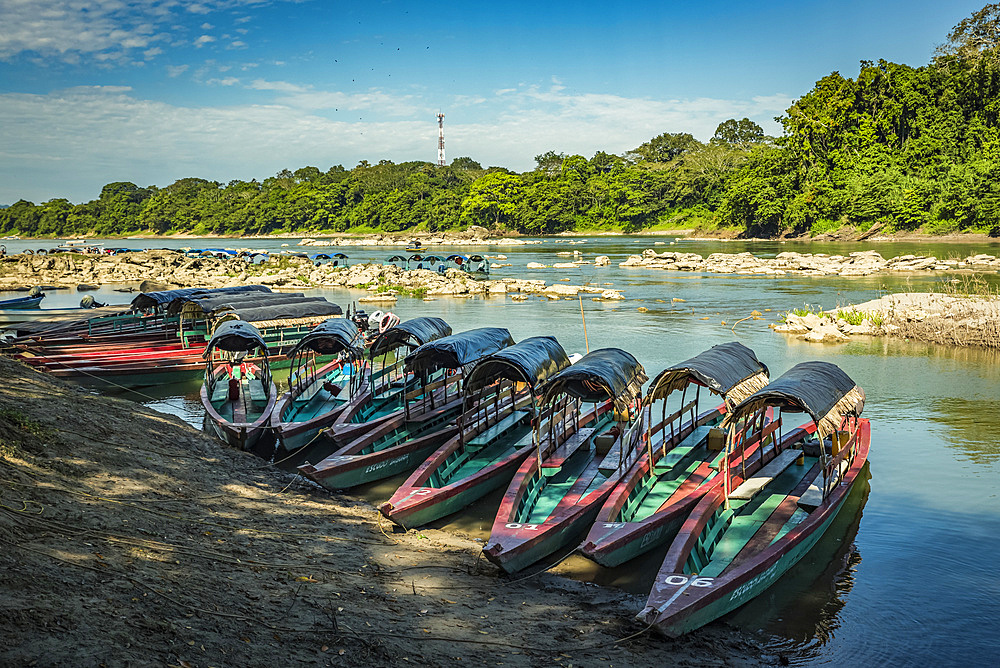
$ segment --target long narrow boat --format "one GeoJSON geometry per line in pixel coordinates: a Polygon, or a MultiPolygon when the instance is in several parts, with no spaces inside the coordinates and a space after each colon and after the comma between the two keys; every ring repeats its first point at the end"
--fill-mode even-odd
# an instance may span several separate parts
{"type": "Polygon", "coordinates": [[[21,310],[34,309],[38,309],[41,302],[45,298],[44,292],[40,294],[3,300],[0,300],[0,309],[21,310]]]}
{"type": "Polygon", "coordinates": [[[625,474],[598,514],[581,550],[584,555],[605,566],[615,566],[666,543],[674,536],[687,515],[702,496],[722,481],[717,475],[724,443],[724,432],[718,427],[729,408],[767,384],[768,370],[750,349],[736,341],[715,346],[693,358],[667,368],[655,377],[643,399],[646,452],[625,474]],[[701,409],[702,387],[722,398],[722,403],[708,410],[701,409]],[[668,414],[668,407],[678,407],[668,414]],[[688,397],[693,388],[694,398],[688,397]]]}
{"type": "Polygon", "coordinates": [[[726,421],[746,425],[738,432],[731,432],[727,440],[727,452],[739,448],[739,436],[753,425],[762,423],[766,409],[773,406],[783,413],[807,413],[811,421],[774,443],[766,466],[737,485],[734,468],[726,467],[723,485],[705,495],[689,516],[668,551],[640,619],[672,637],[694,630],[733,610],[766,590],[807,553],[829,527],[865,467],[870,445],[870,421],[860,418],[865,394],[841,369],[827,362],[814,361],[799,364],[734,408],[726,421]]]}
{"type": "Polygon", "coordinates": [[[631,354],[619,349],[607,348],[594,351],[549,379],[544,386],[540,426],[534,433],[538,456],[525,459],[515,475],[501,503],[484,554],[491,561],[509,572],[515,572],[577,541],[581,532],[587,529],[625,471],[634,462],[643,434],[639,411],[642,385],[647,378],[642,367],[631,354]],[[594,403],[588,411],[582,411],[582,402],[594,403]]]}
{"type": "Polygon", "coordinates": [[[279,459],[296,450],[303,448],[318,437],[320,430],[330,426],[359,389],[367,383],[368,366],[364,363],[361,335],[356,324],[346,318],[329,319],[318,325],[298,342],[289,354],[291,370],[288,379],[289,391],[283,394],[276,403],[270,418],[270,425],[276,436],[276,447],[273,459],[279,459]],[[336,356],[331,360],[317,367],[317,359],[321,356],[336,356]]]}
{"type": "Polygon", "coordinates": [[[306,477],[330,489],[343,489],[385,478],[413,469],[458,432],[455,421],[462,409],[464,369],[484,356],[502,350],[513,343],[507,329],[490,327],[471,330],[433,340],[418,347],[405,358],[403,373],[415,375],[417,384],[402,395],[404,407],[367,423],[351,425],[346,443],[316,465],[306,463],[298,469],[306,477]]]}
{"type": "Polygon", "coordinates": [[[277,391],[271,377],[267,344],[257,329],[249,323],[237,320],[224,323],[217,328],[204,352],[206,363],[205,377],[200,393],[201,400],[206,412],[205,428],[234,448],[259,452],[267,450],[267,443],[260,443],[268,430],[269,419],[274,407],[277,391]]]}
{"type": "MultiPolygon", "coordinates": [[[[495,489],[507,485],[522,462],[532,451],[532,425],[537,419],[536,391],[542,382],[569,365],[569,358],[554,337],[532,337],[481,359],[469,373],[465,383],[463,407],[458,433],[436,450],[379,509],[385,517],[404,527],[415,527],[458,511],[495,489]]],[[[419,349],[407,358],[407,366],[417,369],[433,361],[433,355],[418,357],[419,349]]]]}
{"type": "Polygon", "coordinates": [[[422,402],[412,405],[405,398],[415,389],[422,390],[412,399],[432,398],[434,388],[424,388],[444,379],[449,370],[453,376],[461,367],[441,367],[418,377],[405,369],[404,360],[407,355],[423,345],[452,335],[452,328],[443,319],[435,317],[419,317],[399,323],[380,333],[369,346],[370,381],[339,415],[330,428],[324,432],[324,437],[339,448],[351,442],[378,426],[378,421],[393,416],[422,413],[422,402]]]}

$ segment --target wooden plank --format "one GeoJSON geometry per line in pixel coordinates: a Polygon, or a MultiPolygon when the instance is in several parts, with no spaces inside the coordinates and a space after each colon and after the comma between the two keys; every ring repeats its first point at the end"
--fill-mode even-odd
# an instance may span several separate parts
{"type": "Polygon", "coordinates": [[[695,429],[684,439],[672,448],[654,464],[654,473],[660,474],[668,471],[679,462],[706,439],[712,428],[708,426],[700,426],[695,429]]]}
{"type": "Polygon", "coordinates": [[[571,436],[558,448],[542,461],[542,468],[561,468],[567,459],[580,448],[580,446],[587,442],[597,429],[594,428],[581,428],[571,436]]]}
{"type": "Polygon", "coordinates": [[[775,459],[771,461],[756,473],[748,478],[734,490],[730,493],[730,498],[745,500],[750,500],[777,476],[802,455],[802,451],[795,449],[789,449],[780,453],[775,459]]]}
{"type": "Polygon", "coordinates": [[[492,426],[481,432],[475,437],[466,442],[467,445],[483,447],[495,440],[505,432],[531,414],[525,410],[515,410],[492,426]]]}
{"type": "Polygon", "coordinates": [[[267,397],[261,380],[255,378],[248,381],[247,384],[248,392],[251,399],[254,403],[267,403],[267,397]]]}

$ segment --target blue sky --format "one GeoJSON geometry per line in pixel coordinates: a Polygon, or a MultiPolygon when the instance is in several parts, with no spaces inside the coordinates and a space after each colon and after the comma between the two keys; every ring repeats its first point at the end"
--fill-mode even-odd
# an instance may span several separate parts
{"type": "Polygon", "coordinates": [[[620,154],[663,132],[689,132],[706,141],[723,120],[748,116],[774,135],[780,131],[773,119],[832,70],[853,77],[862,58],[923,65],[955,24],[984,5],[982,0],[791,1],[529,2],[458,3],[415,0],[351,3],[317,0],[0,0],[0,203],[65,197],[76,203],[96,198],[104,184],[117,180],[162,187],[189,175],[220,181],[269,177],[283,168],[353,166],[362,160],[437,160],[437,111],[444,112],[447,159],[468,155],[483,164],[524,171],[534,167],[534,156],[549,150],[591,156],[599,150],[620,154]]]}

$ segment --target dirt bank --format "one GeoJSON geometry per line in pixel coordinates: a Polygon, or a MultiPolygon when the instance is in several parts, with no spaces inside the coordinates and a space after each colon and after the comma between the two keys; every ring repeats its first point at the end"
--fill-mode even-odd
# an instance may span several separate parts
{"type": "Polygon", "coordinates": [[[322,493],[250,456],[226,449],[177,419],[121,400],[101,397],[38,373],[0,355],[0,570],[0,665],[126,666],[131,665],[216,666],[332,665],[336,666],[445,665],[570,666],[754,665],[767,662],[753,641],[720,623],[677,642],[650,635],[632,618],[643,602],[633,596],[547,574],[512,582],[478,557],[482,545],[464,536],[433,530],[404,533],[379,528],[373,507],[352,497],[322,493]]]}

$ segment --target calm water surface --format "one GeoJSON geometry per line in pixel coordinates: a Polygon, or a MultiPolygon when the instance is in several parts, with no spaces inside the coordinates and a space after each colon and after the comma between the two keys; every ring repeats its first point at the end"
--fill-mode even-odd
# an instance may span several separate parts
{"type": "MultiPolygon", "coordinates": [[[[511,276],[596,284],[621,290],[628,299],[620,302],[584,302],[589,349],[617,345],[640,359],[651,377],[665,367],[725,341],[738,340],[753,348],[775,377],[800,361],[822,358],[840,365],[868,393],[865,414],[873,423],[869,486],[859,485],[838,520],[807,558],[760,598],[726,618],[726,622],[758,636],[795,664],[996,665],[1000,658],[996,621],[1000,616],[1000,581],[994,572],[1000,549],[1000,355],[994,351],[955,349],[903,341],[858,340],[838,345],[806,344],[769,331],[781,311],[808,304],[828,309],[877,297],[886,291],[934,289],[942,277],[776,278],[737,277],[619,268],[616,263],[653,245],[657,238],[616,238],[548,241],[538,246],[492,248],[485,252],[506,254],[513,267],[494,270],[494,277],[511,276]],[[527,261],[556,262],[555,251],[611,255],[611,268],[525,270],[527,261]],[[757,309],[765,319],[739,321],[757,309]]],[[[579,301],[533,298],[520,304],[500,297],[425,301],[401,297],[394,311],[404,318],[420,315],[441,315],[457,331],[490,324],[508,327],[516,340],[539,334],[555,334],[568,351],[585,351],[579,301]]],[[[647,587],[659,564],[655,554],[637,565],[608,572],[574,556],[558,566],[558,571],[636,592],[647,587]]],[[[699,242],[684,241],[654,248],[707,253],[752,251],[765,256],[784,251],[850,253],[857,245],[699,242]]],[[[201,425],[196,383],[144,390],[143,403],[201,425]]],[[[886,257],[908,253],[955,257],[982,252],[998,254],[1000,247],[926,243],[872,245],[886,257]]],[[[485,539],[500,495],[443,524],[485,539]]],[[[356,247],[343,249],[355,260],[384,259],[393,249],[356,247]]],[[[76,305],[81,295],[61,290],[46,297],[47,308],[76,305]]],[[[282,241],[197,242],[197,244],[279,249],[282,241]]],[[[365,294],[359,290],[315,291],[342,305],[365,294]]],[[[397,480],[370,487],[363,493],[374,502],[389,497],[397,480]]],[[[95,294],[101,301],[127,301],[131,298],[106,288],[95,294]]],[[[49,243],[6,241],[8,251],[45,246],[49,243]]],[[[189,240],[154,244],[175,247],[192,245],[189,240]]],[[[108,242],[109,246],[148,242],[108,242]]]]}

